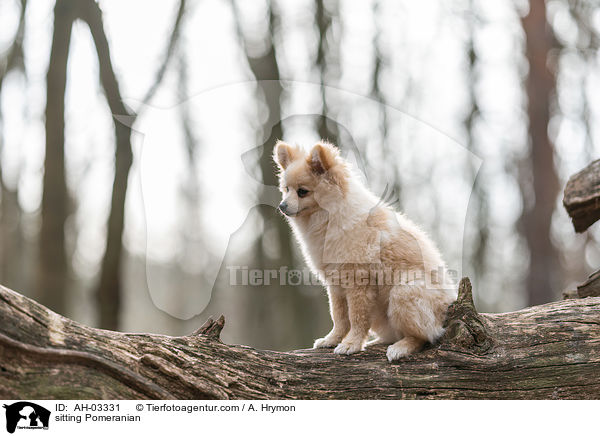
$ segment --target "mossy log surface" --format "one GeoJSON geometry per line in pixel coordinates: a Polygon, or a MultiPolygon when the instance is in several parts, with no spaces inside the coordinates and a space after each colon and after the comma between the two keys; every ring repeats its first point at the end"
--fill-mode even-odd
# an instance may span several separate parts
{"type": "Polygon", "coordinates": [[[446,334],[439,344],[392,364],[385,359],[385,347],[377,346],[351,356],[335,356],[331,350],[303,350],[284,352],[258,350],[245,346],[224,344],[218,339],[225,320],[209,321],[197,331],[186,337],[174,337],[151,334],[129,334],[90,328],[56,314],[32,300],[0,286],[0,398],[7,399],[352,399],[600,399],[600,297],[560,301],[504,314],[478,314],[473,307],[470,283],[464,278],[459,287],[459,300],[449,309],[446,334]]]}

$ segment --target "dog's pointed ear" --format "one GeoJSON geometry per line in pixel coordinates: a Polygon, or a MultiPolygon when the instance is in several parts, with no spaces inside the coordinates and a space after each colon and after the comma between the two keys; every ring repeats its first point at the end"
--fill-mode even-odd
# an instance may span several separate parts
{"type": "Polygon", "coordinates": [[[336,163],[336,159],[339,154],[339,152],[336,147],[331,144],[324,142],[320,143],[317,143],[312,149],[308,157],[308,163],[312,171],[316,174],[323,174],[333,167],[336,163]]]}
{"type": "Polygon", "coordinates": [[[290,163],[299,157],[300,153],[297,147],[293,147],[283,141],[279,140],[276,144],[274,150],[273,156],[274,160],[283,171],[290,163]]]}

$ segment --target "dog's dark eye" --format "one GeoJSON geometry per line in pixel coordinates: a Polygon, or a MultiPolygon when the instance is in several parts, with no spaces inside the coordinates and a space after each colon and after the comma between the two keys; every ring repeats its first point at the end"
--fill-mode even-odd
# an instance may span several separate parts
{"type": "Polygon", "coordinates": [[[297,191],[298,196],[301,198],[305,197],[309,192],[308,190],[301,188],[300,187],[297,191]]]}

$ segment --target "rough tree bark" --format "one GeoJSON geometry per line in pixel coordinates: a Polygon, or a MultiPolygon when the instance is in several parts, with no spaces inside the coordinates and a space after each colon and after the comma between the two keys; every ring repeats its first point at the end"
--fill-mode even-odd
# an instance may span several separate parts
{"type": "Polygon", "coordinates": [[[600,160],[596,160],[579,172],[570,177],[564,192],[563,204],[568,213],[571,218],[575,230],[579,233],[583,232],[593,224],[600,218],[600,160]]]}
{"type": "Polygon", "coordinates": [[[459,287],[459,300],[449,308],[446,334],[438,344],[394,364],[388,363],[380,346],[352,356],[336,356],[329,350],[301,350],[288,353],[258,350],[243,346],[223,344],[218,338],[225,320],[209,321],[191,336],[175,337],[145,334],[128,334],[90,328],[60,316],[20,294],[0,286],[0,396],[4,398],[104,399],[248,399],[259,398],[282,399],[367,399],[434,398],[547,399],[554,398],[600,399],[600,298],[588,298],[551,303],[506,314],[478,314],[473,306],[470,282],[464,278],[459,287]]]}

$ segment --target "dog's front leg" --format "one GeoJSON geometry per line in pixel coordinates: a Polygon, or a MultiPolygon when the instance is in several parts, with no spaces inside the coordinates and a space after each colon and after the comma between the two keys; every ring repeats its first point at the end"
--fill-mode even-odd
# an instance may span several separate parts
{"type": "Polygon", "coordinates": [[[363,349],[369,332],[371,320],[371,302],[368,296],[367,288],[356,288],[348,289],[346,293],[350,323],[350,330],[340,344],[334,349],[334,353],[339,354],[353,354],[363,349]]]}
{"type": "Polygon", "coordinates": [[[338,345],[346,335],[350,329],[350,321],[348,313],[348,306],[346,297],[343,289],[330,286],[328,290],[331,317],[333,321],[333,330],[324,337],[316,340],[314,344],[314,348],[325,348],[334,347],[338,345]]]}

